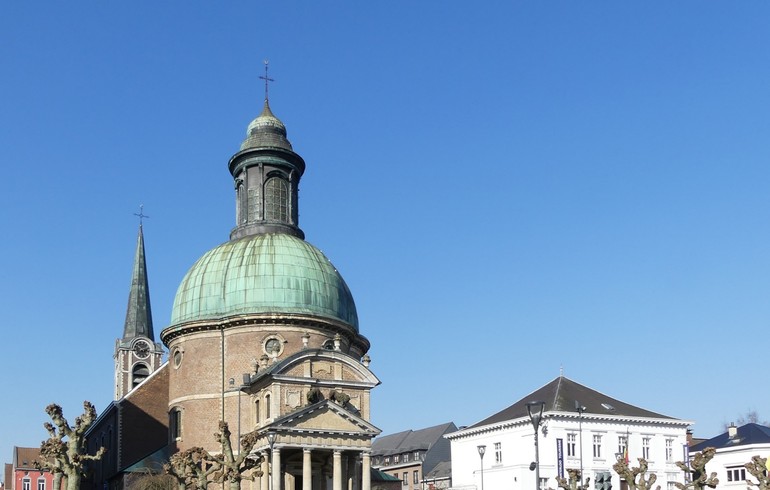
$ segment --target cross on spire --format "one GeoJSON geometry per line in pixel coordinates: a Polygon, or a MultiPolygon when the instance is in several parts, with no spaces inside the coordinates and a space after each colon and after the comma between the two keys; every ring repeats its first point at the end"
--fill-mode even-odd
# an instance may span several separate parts
{"type": "Polygon", "coordinates": [[[139,213],[134,213],[134,215],[139,217],[140,223],[140,227],[142,226],[144,217],[145,218],[149,218],[149,216],[143,214],[143,204],[140,204],[140,209],[139,213]]]}
{"type": "Polygon", "coordinates": [[[265,71],[265,75],[264,76],[260,76],[259,78],[265,81],[265,101],[267,102],[269,99],[269,82],[271,82],[275,81],[275,80],[269,77],[268,74],[268,70],[269,60],[264,60],[265,71]]]}

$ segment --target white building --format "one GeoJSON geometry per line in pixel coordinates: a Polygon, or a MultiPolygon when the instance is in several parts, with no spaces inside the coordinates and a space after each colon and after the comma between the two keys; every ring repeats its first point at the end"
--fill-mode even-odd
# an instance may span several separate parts
{"type": "Polygon", "coordinates": [[[583,469],[584,477],[590,477],[592,487],[597,473],[610,472],[612,488],[622,490],[628,488],[611,468],[618,457],[628,457],[631,466],[636,466],[638,457],[645,457],[649,463],[649,472],[655,473],[662,490],[674,490],[674,482],[684,483],[684,475],[674,462],[686,460],[687,428],[691,422],[669,417],[625,403],[561,376],[507,408],[471,426],[447,435],[451,443],[452,463],[452,484],[454,489],[521,490],[536,489],[534,465],[535,458],[534,429],[526,407],[529,401],[542,401],[544,408],[539,435],[540,489],[557,488],[556,476],[567,476],[567,468],[583,469]],[[485,445],[485,455],[481,459],[478,448],[485,445]]]}
{"type": "Polygon", "coordinates": [[[747,488],[745,480],[757,481],[746,470],[744,464],[751,462],[752,456],[759,456],[765,458],[770,458],[770,427],[763,426],[755,423],[750,423],[739,427],[731,426],[728,431],[710,439],[701,442],[689,448],[691,455],[713,446],[717,451],[714,457],[706,466],[707,473],[716,472],[720,489],[726,489],[730,488],[741,489],[747,488]]]}

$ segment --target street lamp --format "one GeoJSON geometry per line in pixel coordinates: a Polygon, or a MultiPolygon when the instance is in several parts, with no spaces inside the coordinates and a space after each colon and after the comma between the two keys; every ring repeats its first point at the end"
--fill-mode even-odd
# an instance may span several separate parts
{"type": "Polygon", "coordinates": [[[580,464],[580,486],[582,489],[584,480],[583,471],[583,453],[582,430],[582,424],[583,414],[586,408],[580,404],[578,400],[575,400],[575,407],[578,413],[579,417],[579,440],[580,448],[579,452],[580,464]]]}
{"type": "Polygon", "coordinates": [[[270,490],[273,490],[273,475],[272,477],[273,470],[272,466],[273,462],[273,448],[276,441],[277,434],[273,431],[269,431],[267,434],[267,438],[269,446],[270,451],[269,452],[269,463],[268,470],[269,486],[270,490]]]}
{"type": "Polygon", "coordinates": [[[483,490],[484,486],[483,475],[483,458],[486,450],[486,446],[484,445],[478,445],[477,448],[480,458],[480,466],[481,486],[481,490],[483,490]]]}
{"type": "Polygon", "coordinates": [[[531,401],[526,404],[528,414],[534,428],[534,432],[535,440],[534,438],[535,452],[535,463],[534,467],[535,471],[536,490],[540,490],[539,456],[538,441],[538,430],[542,420],[543,413],[545,402],[541,401],[531,401]]]}

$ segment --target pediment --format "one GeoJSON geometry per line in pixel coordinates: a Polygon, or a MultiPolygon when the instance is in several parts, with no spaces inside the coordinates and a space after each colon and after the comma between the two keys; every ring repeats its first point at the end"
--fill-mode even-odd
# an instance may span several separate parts
{"type": "Polygon", "coordinates": [[[374,436],[381,432],[377,427],[355,414],[346,410],[330,400],[323,401],[296,411],[281,418],[272,424],[273,428],[280,430],[308,432],[357,434],[374,436]]]}

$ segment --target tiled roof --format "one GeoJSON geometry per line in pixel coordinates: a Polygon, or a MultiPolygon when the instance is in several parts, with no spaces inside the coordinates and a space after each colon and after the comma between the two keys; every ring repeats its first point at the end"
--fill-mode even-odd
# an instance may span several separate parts
{"type": "Polygon", "coordinates": [[[596,415],[659,418],[675,420],[676,419],[623,402],[580,384],[565,377],[561,376],[521,399],[512,405],[493,415],[469,427],[472,428],[495,424],[528,416],[527,403],[531,401],[545,401],[544,413],[552,411],[576,412],[576,401],[584,408],[583,414],[596,415]]]}
{"type": "Polygon", "coordinates": [[[33,461],[40,459],[40,448],[14,447],[14,464],[17,469],[33,469],[33,461]]]}
{"type": "Polygon", "coordinates": [[[427,450],[443,437],[443,435],[450,430],[457,430],[452,422],[447,423],[415,431],[409,430],[385,436],[381,436],[374,440],[372,447],[372,455],[385,455],[396,454],[420,450],[427,450]]]}
{"type": "Polygon", "coordinates": [[[770,443],[770,427],[764,426],[754,423],[749,423],[737,428],[736,435],[732,438],[729,437],[729,431],[701,442],[690,447],[690,452],[697,452],[709,447],[713,447],[717,449],[756,444],[766,444],[770,443]]]}

